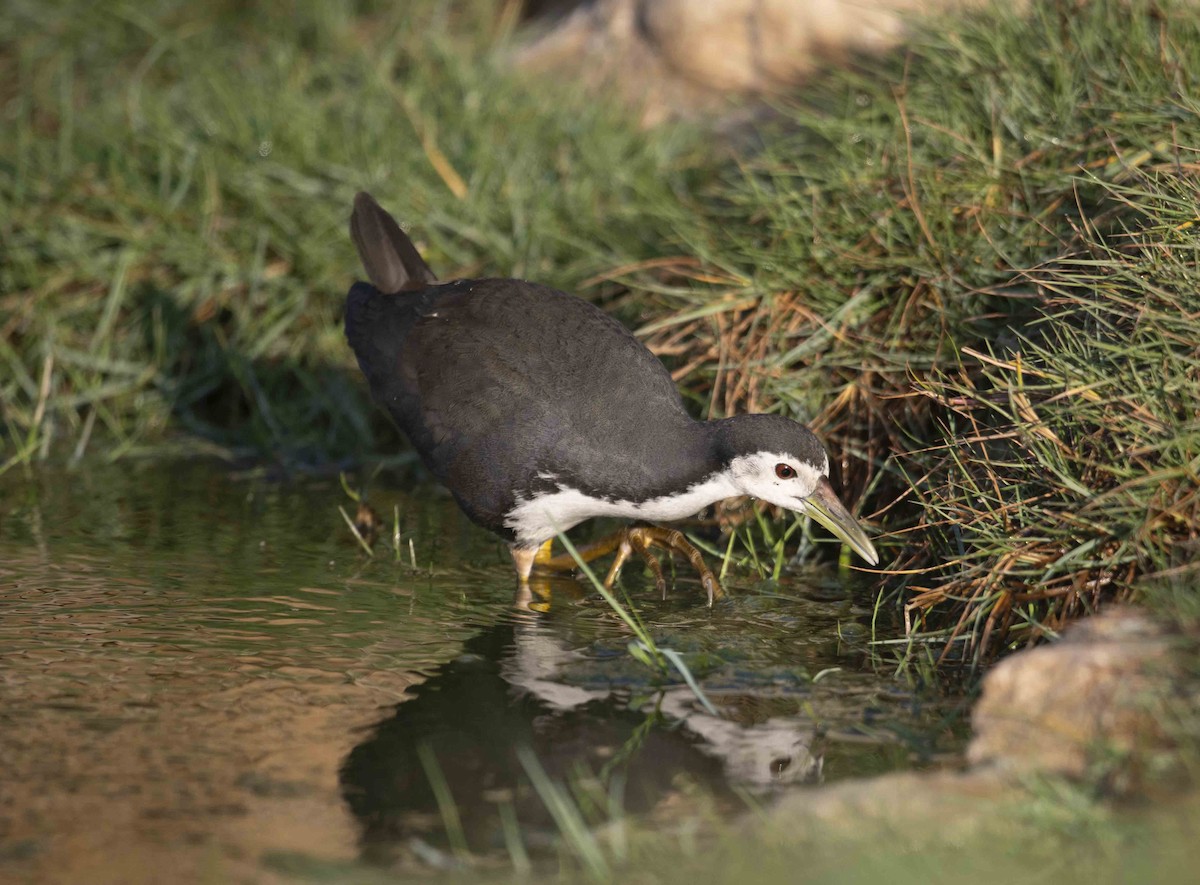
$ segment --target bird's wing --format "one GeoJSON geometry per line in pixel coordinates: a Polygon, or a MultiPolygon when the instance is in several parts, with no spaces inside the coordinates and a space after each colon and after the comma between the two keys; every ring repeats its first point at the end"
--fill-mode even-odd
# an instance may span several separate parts
{"type": "Polygon", "coordinates": [[[422,313],[409,340],[411,351],[402,361],[416,366],[419,419],[445,473],[440,478],[453,490],[461,484],[477,496],[484,485],[496,488],[494,507],[510,505],[512,490],[531,490],[551,476],[571,474],[576,484],[629,497],[671,471],[653,442],[669,436],[668,429],[691,423],[671,376],[660,362],[617,321],[589,303],[545,287],[508,280],[462,282],[441,288],[422,313]]]}

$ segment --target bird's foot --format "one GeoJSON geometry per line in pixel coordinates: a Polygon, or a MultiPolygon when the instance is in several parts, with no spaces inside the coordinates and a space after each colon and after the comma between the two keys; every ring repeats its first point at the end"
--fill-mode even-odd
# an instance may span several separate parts
{"type": "Polygon", "coordinates": [[[635,551],[641,555],[654,575],[656,584],[660,591],[665,593],[666,581],[662,565],[651,551],[653,547],[659,547],[670,553],[680,552],[689,562],[698,574],[707,594],[709,607],[713,604],[713,599],[725,595],[716,577],[706,564],[700,551],[695,548],[680,531],[656,526],[632,526],[618,533],[620,539],[616,548],[616,555],[604,582],[606,588],[611,589],[627,559],[635,551]]]}

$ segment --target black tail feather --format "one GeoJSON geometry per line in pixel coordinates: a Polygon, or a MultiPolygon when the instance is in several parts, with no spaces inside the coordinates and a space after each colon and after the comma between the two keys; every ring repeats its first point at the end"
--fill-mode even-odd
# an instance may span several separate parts
{"type": "Polygon", "coordinates": [[[350,222],[350,233],[370,281],[379,291],[389,294],[409,290],[418,290],[436,281],[436,277],[422,258],[413,244],[394,219],[367,192],[360,192],[356,195],[350,222]]]}

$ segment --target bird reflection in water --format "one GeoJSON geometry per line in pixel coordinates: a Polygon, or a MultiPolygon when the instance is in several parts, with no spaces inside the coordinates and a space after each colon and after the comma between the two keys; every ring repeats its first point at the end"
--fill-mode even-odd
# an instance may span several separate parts
{"type": "MultiPolygon", "coordinates": [[[[421,684],[348,755],[340,772],[343,795],[362,827],[362,850],[367,861],[389,865],[405,859],[450,863],[455,851],[505,856],[513,852],[511,839],[520,838],[521,850],[535,856],[556,843],[559,829],[520,756],[525,747],[553,782],[570,785],[570,793],[588,823],[599,826],[614,815],[666,814],[688,799],[718,814],[734,814],[746,807],[734,788],[760,789],[782,781],[805,781],[819,778],[820,762],[810,754],[814,726],[806,719],[779,717],[748,727],[704,712],[686,686],[662,688],[615,671],[610,679],[567,680],[564,672],[589,656],[571,647],[555,624],[534,611],[517,611],[505,622],[489,628],[466,643],[464,651],[421,684]],[[438,783],[445,789],[439,803],[438,783]]],[[[555,589],[568,593],[575,585],[564,581],[555,589]]]]}

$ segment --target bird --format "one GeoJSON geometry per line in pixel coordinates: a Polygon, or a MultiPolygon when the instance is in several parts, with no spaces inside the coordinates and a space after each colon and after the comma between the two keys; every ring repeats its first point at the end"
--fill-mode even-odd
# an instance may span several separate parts
{"type": "Polygon", "coordinates": [[[521,587],[527,585],[535,566],[564,567],[571,557],[549,555],[551,540],[590,518],[613,517],[643,522],[592,548],[588,556],[617,551],[604,583],[610,588],[631,552],[641,553],[665,590],[661,566],[648,550],[658,547],[683,554],[699,573],[710,603],[722,589],[701,555],[679,531],[660,525],[688,517],[721,500],[745,495],[812,517],[874,566],[879,558],[869,538],[831,488],[827,453],[815,434],[801,423],[775,414],[752,414],[709,420],[692,417],[665,365],[618,320],[582,298],[536,283],[504,277],[439,281],[395,219],[364,191],[353,200],[349,231],[368,279],[351,285],[344,307],[344,331],[373,397],[402,430],[430,473],[447,488],[470,519],[508,543],[521,587]]]}

